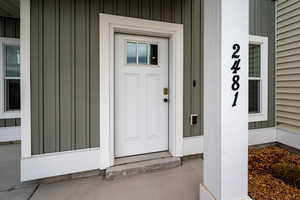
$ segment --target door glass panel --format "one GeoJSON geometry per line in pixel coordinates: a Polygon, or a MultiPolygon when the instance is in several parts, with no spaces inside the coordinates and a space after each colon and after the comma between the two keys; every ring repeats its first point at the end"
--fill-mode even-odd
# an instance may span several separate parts
{"type": "Polygon", "coordinates": [[[261,72],[261,46],[259,45],[250,44],[249,47],[249,77],[260,77],[261,72]]]}
{"type": "Polygon", "coordinates": [[[127,45],[127,64],[136,64],[137,58],[137,43],[133,42],[128,42],[127,45]]]}
{"type": "Polygon", "coordinates": [[[157,65],[158,63],[158,45],[154,44],[151,44],[150,47],[150,64],[153,65],[157,65]]]}
{"type": "Polygon", "coordinates": [[[252,114],[256,113],[260,113],[260,80],[249,80],[249,113],[252,114]]]}
{"type": "Polygon", "coordinates": [[[138,64],[148,64],[148,44],[143,43],[139,43],[138,46],[138,64]]]}
{"type": "Polygon", "coordinates": [[[6,60],[5,58],[6,64],[6,76],[9,77],[19,77],[20,75],[20,51],[18,46],[5,45],[5,50],[6,60]]]}

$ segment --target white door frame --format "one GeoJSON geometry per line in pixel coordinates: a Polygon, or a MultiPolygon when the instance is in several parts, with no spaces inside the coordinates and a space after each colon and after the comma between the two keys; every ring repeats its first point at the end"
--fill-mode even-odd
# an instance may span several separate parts
{"type": "Polygon", "coordinates": [[[178,156],[179,157],[183,155],[183,25],[134,18],[111,15],[100,13],[99,18],[100,24],[99,28],[100,36],[99,40],[100,60],[100,156],[100,169],[104,169],[114,165],[114,36],[115,32],[161,37],[169,37],[169,85],[170,89],[169,116],[169,152],[174,156],[178,156]]]}

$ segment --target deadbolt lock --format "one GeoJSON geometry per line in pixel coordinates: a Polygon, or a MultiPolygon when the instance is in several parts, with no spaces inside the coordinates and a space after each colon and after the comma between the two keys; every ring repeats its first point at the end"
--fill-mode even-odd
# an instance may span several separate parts
{"type": "Polygon", "coordinates": [[[169,93],[169,89],[167,88],[163,88],[163,95],[168,95],[169,93]]]}

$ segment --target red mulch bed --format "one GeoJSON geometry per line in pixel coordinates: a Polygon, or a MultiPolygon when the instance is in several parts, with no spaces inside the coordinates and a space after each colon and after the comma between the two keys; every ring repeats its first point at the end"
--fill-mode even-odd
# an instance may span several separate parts
{"type": "Polygon", "coordinates": [[[300,167],[300,155],[298,154],[292,153],[282,148],[278,147],[266,147],[266,148],[250,150],[249,155],[249,196],[254,200],[300,200],[300,188],[296,185],[288,182],[280,178],[274,176],[271,166],[274,164],[283,162],[292,164],[300,167]]]}

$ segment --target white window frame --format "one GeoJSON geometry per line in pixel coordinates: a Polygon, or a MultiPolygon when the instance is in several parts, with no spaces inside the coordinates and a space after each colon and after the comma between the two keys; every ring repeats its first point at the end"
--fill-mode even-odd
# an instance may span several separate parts
{"type": "MultiPolygon", "coordinates": [[[[249,40],[249,44],[251,44],[260,45],[261,49],[261,67],[260,71],[261,73],[261,77],[259,78],[260,82],[260,113],[256,113],[250,114],[249,112],[249,122],[253,122],[264,121],[268,120],[268,60],[269,56],[268,47],[268,38],[266,37],[250,35],[249,40]]],[[[249,80],[258,80],[255,78],[250,78],[249,76],[249,80]]]]}
{"type": "MultiPolygon", "coordinates": [[[[4,58],[4,45],[9,45],[20,46],[20,41],[19,39],[11,38],[1,38],[0,36],[0,119],[21,118],[20,117],[20,110],[10,111],[5,111],[5,98],[4,91],[5,93],[4,82],[5,77],[6,79],[5,72],[5,68],[3,60],[4,58]]],[[[20,76],[18,79],[22,80],[21,79],[21,74],[20,76]]]]}

